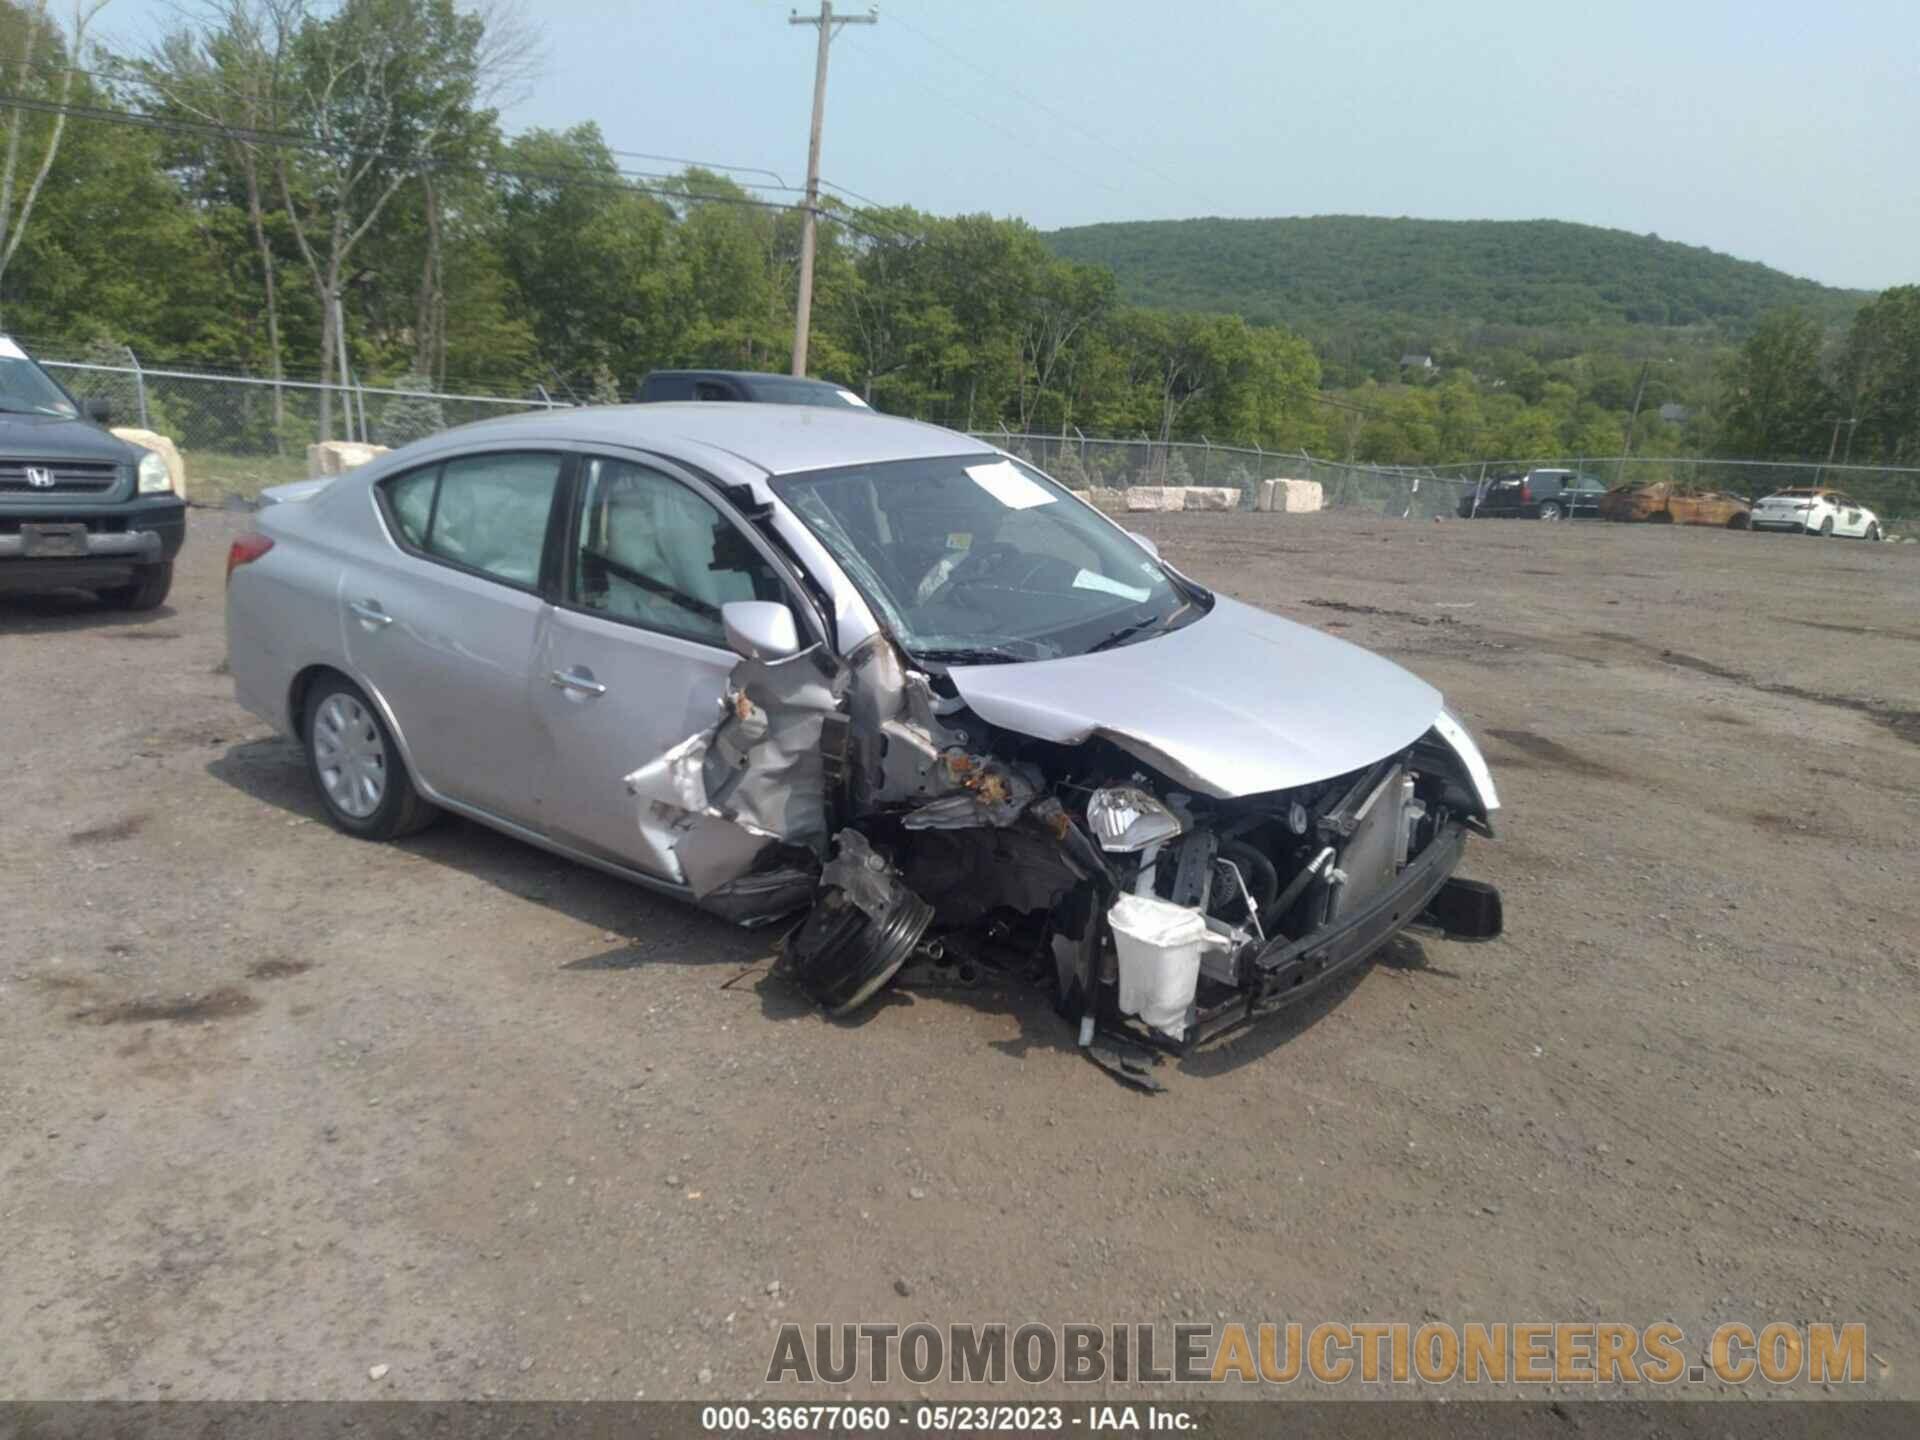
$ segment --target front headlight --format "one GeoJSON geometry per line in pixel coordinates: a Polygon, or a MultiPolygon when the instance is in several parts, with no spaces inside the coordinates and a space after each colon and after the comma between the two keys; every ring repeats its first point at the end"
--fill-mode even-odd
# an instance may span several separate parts
{"type": "Polygon", "coordinates": [[[170,472],[165,461],[159,454],[149,451],[140,460],[137,473],[138,479],[137,490],[139,494],[170,493],[173,487],[170,472]]]}
{"type": "Polygon", "coordinates": [[[1133,853],[1179,835],[1183,828],[1180,818],[1153,796],[1136,787],[1110,787],[1095,791],[1089,799],[1087,807],[1088,824],[1102,849],[1113,853],[1133,853]]]}
{"type": "Polygon", "coordinates": [[[1434,729],[1456,753],[1465,769],[1484,810],[1489,816],[1499,808],[1498,796],[1485,758],[1463,723],[1449,710],[1443,708],[1434,724],[1434,729]]]}

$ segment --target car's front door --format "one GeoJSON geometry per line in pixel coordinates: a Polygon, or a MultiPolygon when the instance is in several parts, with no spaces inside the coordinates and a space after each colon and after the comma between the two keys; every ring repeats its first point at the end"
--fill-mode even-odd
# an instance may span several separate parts
{"type": "Polygon", "coordinates": [[[1867,527],[1866,511],[1856,500],[1844,495],[1835,495],[1832,500],[1836,508],[1835,530],[1837,534],[1856,537],[1864,534],[1867,527]]]}
{"type": "Polygon", "coordinates": [[[679,876],[641,836],[637,805],[622,783],[625,776],[719,721],[731,671],[739,660],[724,639],[719,607],[733,600],[793,602],[763,543],[723,510],[717,496],[698,482],[655,463],[612,457],[582,457],[558,604],[546,611],[534,646],[532,697],[535,738],[533,774],[540,827],[556,839],[674,880],[679,876]]]}
{"type": "Polygon", "coordinates": [[[343,571],[339,601],[350,663],[387,699],[419,778],[441,796],[523,824],[530,822],[528,669],[540,616],[547,607],[540,589],[550,527],[565,518],[557,502],[565,457],[545,452],[500,452],[459,457],[399,475],[376,488],[389,530],[397,543],[373,563],[343,571]]]}

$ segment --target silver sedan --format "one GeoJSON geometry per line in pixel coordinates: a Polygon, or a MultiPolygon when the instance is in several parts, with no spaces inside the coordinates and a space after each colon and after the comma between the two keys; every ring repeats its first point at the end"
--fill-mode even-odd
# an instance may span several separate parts
{"type": "Polygon", "coordinates": [[[340,478],[273,491],[229,558],[227,629],[237,698],[303,744],[326,813],[349,835],[392,840],[449,810],[751,925],[799,917],[783,943],[783,967],[834,1012],[854,1008],[898,975],[1000,967],[1043,982],[1090,1049],[1138,1077],[1133,1049],[1178,1048],[1303,998],[1416,922],[1468,939],[1500,932],[1499,893],[1453,875],[1471,830],[1490,835],[1498,799],[1480,751],[1431,686],[1371,652],[1214,594],[1030,465],[961,434],[868,413],[701,403],[597,408],[488,421],[414,444],[340,478]]]}

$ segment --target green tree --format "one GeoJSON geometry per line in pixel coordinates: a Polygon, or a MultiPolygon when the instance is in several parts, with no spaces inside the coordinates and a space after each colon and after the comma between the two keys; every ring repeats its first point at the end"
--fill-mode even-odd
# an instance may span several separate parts
{"type": "Polygon", "coordinates": [[[1727,367],[1724,383],[1728,401],[1720,443],[1722,454],[1757,459],[1801,459],[1824,454],[1834,403],[1821,363],[1822,336],[1818,323],[1803,311],[1778,311],[1766,317],[1727,367]]]}
{"type": "Polygon", "coordinates": [[[1890,288],[1856,314],[1847,342],[1844,368],[1853,402],[1852,415],[1858,422],[1851,451],[1854,459],[1871,458],[1899,465],[1920,465],[1920,284],[1890,288]]]}

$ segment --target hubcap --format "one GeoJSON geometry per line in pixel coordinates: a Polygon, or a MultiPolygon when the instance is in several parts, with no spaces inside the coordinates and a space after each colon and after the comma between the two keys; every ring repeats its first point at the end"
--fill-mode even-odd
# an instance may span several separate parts
{"type": "Polygon", "coordinates": [[[333,694],[320,707],[314,720],[312,743],[316,767],[327,796],[337,808],[354,819],[366,819],[379,807],[387,785],[387,759],[379,728],[372,714],[357,699],[345,694],[333,694]]]}

